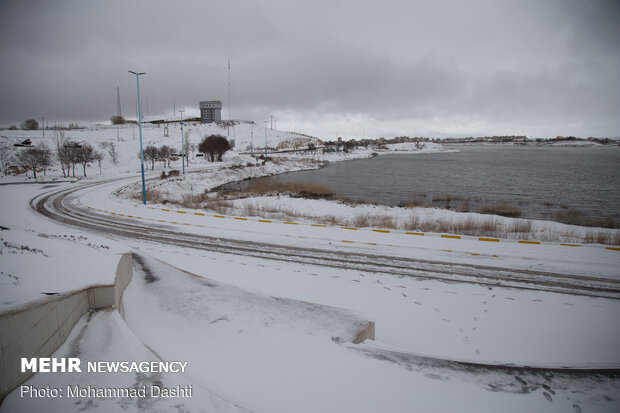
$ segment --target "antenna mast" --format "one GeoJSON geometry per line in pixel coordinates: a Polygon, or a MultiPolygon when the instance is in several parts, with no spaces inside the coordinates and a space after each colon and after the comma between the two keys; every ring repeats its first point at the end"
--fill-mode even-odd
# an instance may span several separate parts
{"type": "Polygon", "coordinates": [[[232,120],[231,116],[230,105],[231,98],[230,95],[230,59],[228,59],[228,104],[229,120],[232,120]]]}
{"type": "Polygon", "coordinates": [[[122,116],[121,111],[121,106],[120,95],[119,88],[117,85],[117,116],[120,118],[122,116]]]}

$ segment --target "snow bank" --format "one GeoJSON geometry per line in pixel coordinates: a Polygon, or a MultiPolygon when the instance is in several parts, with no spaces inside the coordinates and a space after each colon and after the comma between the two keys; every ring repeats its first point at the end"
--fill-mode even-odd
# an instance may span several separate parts
{"type": "Polygon", "coordinates": [[[48,297],[82,289],[94,285],[114,283],[118,262],[123,251],[106,244],[91,242],[87,236],[58,233],[54,234],[36,233],[17,229],[0,231],[0,254],[2,262],[0,273],[0,312],[11,310],[48,297]]]}

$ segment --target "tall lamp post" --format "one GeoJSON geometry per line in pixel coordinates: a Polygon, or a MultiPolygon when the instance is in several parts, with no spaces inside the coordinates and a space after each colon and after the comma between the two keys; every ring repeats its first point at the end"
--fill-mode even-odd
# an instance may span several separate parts
{"type": "Polygon", "coordinates": [[[179,111],[181,114],[181,137],[182,161],[182,173],[185,174],[185,161],[184,144],[183,125],[183,116],[184,108],[183,110],[179,110],[179,111]]]}
{"type": "Polygon", "coordinates": [[[139,76],[147,73],[145,72],[136,72],[129,70],[129,73],[136,75],[137,87],[138,110],[139,122],[139,130],[140,146],[141,168],[142,192],[143,204],[147,205],[146,204],[145,178],[144,169],[144,160],[142,140],[141,119],[140,93],[139,84],[139,76]]]}
{"type": "Polygon", "coordinates": [[[267,160],[267,122],[269,121],[265,120],[264,122],[265,138],[265,163],[267,160]]]}

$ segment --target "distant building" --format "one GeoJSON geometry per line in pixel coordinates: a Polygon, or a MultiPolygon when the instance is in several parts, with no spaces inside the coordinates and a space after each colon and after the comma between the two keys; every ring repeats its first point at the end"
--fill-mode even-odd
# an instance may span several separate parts
{"type": "Polygon", "coordinates": [[[221,118],[222,102],[219,100],[215,100],[211,101],[201,101],[200,104],[201,119],[201,123],[207,123],[220,122],[221,118]]]}

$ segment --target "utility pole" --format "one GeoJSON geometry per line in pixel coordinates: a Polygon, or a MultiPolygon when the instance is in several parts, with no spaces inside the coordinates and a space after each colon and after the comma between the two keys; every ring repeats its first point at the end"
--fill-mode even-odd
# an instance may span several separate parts
{"type": "Polygon", "coordinates": [[[267,120],[264,121],[265,139],[265,163],[267,160],[267,120]]]}
{"type": "Polygon", "coordinates": [[[273,115],[270,116],[271,121],[270,125],[270,129],[273,130],[273,115]]]}
{"type": "Polygon", "coordinates": [[[118,85],[117,88],[117,116],[120,118],[122,115],[121,108],[120,93],[118,85]]]}
{"type": "Polygon", "coordinates": [[[251,153],[252,157],[254,155],[253,140],[253,135],[254,123],[252,123],[251,128],[251,146],[250,144],[251,153]]]}
{"type": "Polygon", "coordinates": [[[183,125],[183,113],[186,109],[179,110],[180,114],[181,112],[181,139],[182,159],[182,173],[185,174],[185,159],[184,144],[183,125]]]}
{"type": "Polygon", "coordinates": [[[45,127],[44,118],[42,118],[41,128],[42,130],[42,138],[45,138],[45,127]]]}
{"type": "Polygon", "coordinates": [[[231,104],[231,100],[230,87],[231,86],[230,79],[230,59],[228,59],[228,104],[229,120],[232,120],[231,114],[231,110],[230,108],[231,104]]]}

